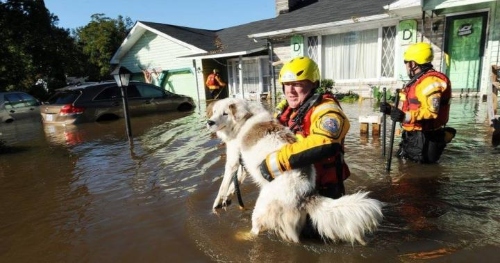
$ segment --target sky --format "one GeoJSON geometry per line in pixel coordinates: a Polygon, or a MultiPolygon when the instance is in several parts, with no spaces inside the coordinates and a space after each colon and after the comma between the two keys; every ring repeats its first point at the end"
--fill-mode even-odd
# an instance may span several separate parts
{"type": "Polygon", "coordinates": [[[59,18],[58,27],[69,29],[75,29],[87,25],[91,20],[91,16],[97,13],[101,13],[112,19],[117,19],[119,15],[126,17],[130,17],[133,22],[142,21],[161,23],[190,27],[215,30],[243,24],[251,22],[275,17],[275,0],[163,0],[44,0],[46,8],[53,14],[59,18]]]}

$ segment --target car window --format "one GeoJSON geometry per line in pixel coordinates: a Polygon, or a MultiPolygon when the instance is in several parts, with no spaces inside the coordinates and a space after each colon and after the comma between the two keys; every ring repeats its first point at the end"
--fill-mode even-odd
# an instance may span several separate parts
{"type": "Polygon", "coordinates": [[[38,100],[32,96],[28,94],[24,93],[19,93],[19,94],[24,102],[27,106],[38,106],[39,104],[38,100]]]}
{"type": "Polygon", "coordinates": [[[60,92],[56,92],[53,96],[49,98],[47,102],[50,104],[70,104],[74,102],[79,96],[80,95],[80,91],[58,91],[60,92]]]}
{"type": "Polygon", "coordinates": [[[6,108],[17,108],[26,107],[26,105],[23,101],[21,96],[20,96],[16,93],[12,94],[6,94],[5,93],[4,98],[6,102],[6,108]],[[9,106],[11,107],[8,107],[9,106]]]}
{"type": "Polygon", "coordinates": [[[119,87],[113,86],[111,87],[106,88],[97,95],[94,99],[95,100],[111,100],[119,98],[121,98],[121,95],[118,88],[119,87]]]}
{"type": "Polygon", "coordinates": [[[142,97],[147,98],[157,98],[162,97],[166,94],[163,91],[158,88],[150,86],[144,85],[139,85],[136,85],[142,97]]]}
{"type": "Polygon", "coordinates": [[[139,98],[141,97],[141,93],[140,93],[135,85],[129,85],[127,88],[127,98],[139,98]]]}

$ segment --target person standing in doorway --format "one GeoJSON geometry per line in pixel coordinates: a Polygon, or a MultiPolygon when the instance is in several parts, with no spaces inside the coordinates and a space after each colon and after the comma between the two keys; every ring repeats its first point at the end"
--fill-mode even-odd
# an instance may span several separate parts
{"type": "Polygon", "coordinates": [[[213,99],[218,99],[221,92],[222,92],[222,88],[226,86],[226,84],[221,78],[218,69],[213,69],[213,72],[208,76],[206,81],[206,85],[210,91],[211,97],[213,99]]]}
{"type": "Polygon", "coordinates": [[[449,117],[451,94],[451,83],[448,77],[444,74],[435,70],[431,63],[433,59],[433,51],[430,44],[421,42],[410,45],[404,54],[404,63],[410,80],[399,94],[402,105],[400,110],[397,105],[392,106],[388,103],[380,103],[380,111],[389,115],[393,121],[400,122],[403,130],[402,137],[402,141],[397,152],[397,157],[411,160],[420,163],[434,163],[438,161],[446,145],[455,135],[455,129],[449,127],[445,127],[448,121],[449,117]]]}

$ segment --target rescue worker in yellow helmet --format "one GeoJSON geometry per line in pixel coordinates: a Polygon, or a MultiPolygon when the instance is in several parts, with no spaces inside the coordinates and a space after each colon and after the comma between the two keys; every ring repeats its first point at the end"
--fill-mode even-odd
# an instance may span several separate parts
{"type": "Polygon", "coordinates": [[[316,182],[317,190],[321,195],[337,199],[345,193],[343,182],[350,174],[349,169],[343,159],[344,147],[344,139],[350,127],[349,120],[343,112],[339,103],[331,94],[320,94],[315,92],[320,82],[320,74],[317,64],[308,57],[296,57],[285,64],[280,71],[279,80],[282,85],[287,103],[283,105],[284,109],[277,117],[280,123],[288,127],[296,134],[298,141],[284,146],[279,150],[268,155],[260,166],[263,177],[270,181],[279,176],[285,171],[308,165],[314,164],[317,173],[316,182]]]}
{"type": "Polygon", "coordinates": [[[397,152],[397,157],[408,159],[420,163],[434,163],[438,161],[446,145],[455,136],[456,130],[449,127],[445,127],[448,121],[449,115],[451,95],[451,84],[449,78],[444,74],[435,70],[432,65],[433,55],[433,51],[431,45],[427,43],[417,43],[409,46],[404,54],[404,61],[410,81],[405,86],[399,95],[402,103],[401,109],[398,108],[399,105],[392,106],[387,103],[380,103],[380,111],[390,115],[392,121],[401,122],[403,132],[399,150],[397,152]]]}

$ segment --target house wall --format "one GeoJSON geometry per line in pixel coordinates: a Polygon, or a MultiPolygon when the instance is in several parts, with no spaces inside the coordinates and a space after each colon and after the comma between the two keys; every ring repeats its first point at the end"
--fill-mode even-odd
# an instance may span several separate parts
{"type": "MultiPolygon", "coordinates": [[[[160,68],[165,74],[169,71],[175,71],[183,69],[190,69],[184,73],[174,74],[167,74],[166,78],[172,76],[173,78],[169,80],[168,78],[164,81],[163,88],[176,93],[193,97],[195,99],[199,97],[200,92],[198,89],[196,80],[197,72],[194,67],[192,59],[179,58],[177,57],[190,55],[194,53],[190,48],[153,33],[149,31],[145,31],[143,35],[122,59],[120,64],[135,73],[141,74],[143,68],[160,68]],[[187,74],[182,76],[179,74],[187,74]]],[[[203,81],[203,76],[198,76],[198,81],[203,81]]],[[[201,65],[201,60],[196,63],[201,65]]],[[[204,85],[200,85],[202,90],[204,85]]]]}
{"type": "MultiPolygon", "coordinates": [[[[485,52],[489,57],[488,63],[485,63],[484,72],[489,74],[491,73],[491,66],[494,65],[500,66],[500,8],[500,4],[497,0],[496,2],[492,3],[491,10],[489,30],[489,37],[487,43],[487,51],[485,52]]],[[[486,86],[486,92],[488,92],[488,88],[491,87],[491,79],[487,76],[484,77],[490,81],[484,81],[484,85],[486,86]]]]}
{"type": "MultiPolygon", "coordinates": [[[[290,45],[291,37],[283,37],[285,38],[273,39],[268,40],[272,43],[273,48],[272,61],[272,68],[275,77],[274,84],[276,88],[276,96],[279,100],[283,95],[282,90],[282,86],[279,82],[279,74],[283,64],[290,60],[292,58],[290,49],[290,45]]],[[[270,95],[273,96],[275,95],[270,95]]]]}
{"type": "MultiPolygon", "coordinates": [[[[486,47],[481,70],[480,81],[480,89],[477,95],[481,96],[489,91],[491,84],[490,77],[492,65],[500,65],[500,27],[495,25],[500,25],[500,2],[497,1],[486,4],[482,4],[477,6],[466,6],[459,10],[451,10],[453,15],[456,14],[485,11],[485,7],[490,13],[488,24],[486,47]]],[[[446,16],[451,14],[445,11],[438,15],[436,11],[432,16],[430,11],[427,11],[424,19],[421,15],[410,17],[406,17],[402,20],[412,19],[417,21],[417,41],[424,41],[432,44],[434,52],[434,59],[432,63],[437,70],[446,71],[446,63],[444,51],[445,31],[445,24],[446,16]]],[[[353,91],[365,97],[369,97],[371,93],[369,85],[374,85],[383,86],[393,90],[402,86],[408,79],[402,61],[402,55],[407,47],[396,41],[396,48],[395,67],[397,68],[394,80],[372,81],[367,82],[362,80],[358,80],[350,82],[336,83],[335,88],[341,92],[353,91]],[[404,76],[401,80],[399,76],[404,76]]],[[[291,58],[290,43],[290,38],[283,37],[279,39],[272,39],[274,55],[273,61],[280,61],[285,62],[291,58]]],[[[276,75],[276,87],[280,87],[278,81],[279,71],[282,65],[278,65],[274,67],[276,75]]],[[[304,35],[304,42],[307,42],[307,35],[304,35]]]]}

